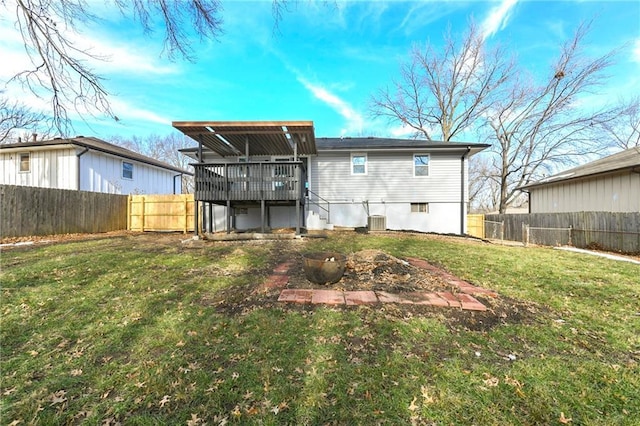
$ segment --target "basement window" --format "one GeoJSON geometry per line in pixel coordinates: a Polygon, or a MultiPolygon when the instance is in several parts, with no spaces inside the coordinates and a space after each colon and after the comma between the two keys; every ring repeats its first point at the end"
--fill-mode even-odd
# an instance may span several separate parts
{"type": "Polygon", "coordinates": [[[133,179],[133,171],[134,167],[133,163],[128,163],[130,162],[123,161],[122,164],[122,178],[125,179],[133,179]]]}
{"type": "Polygon", "coordinates": [[[22,172],[27,173],[25,172],[30,172],[30,153],[20,153],[19,156],[19,171],[22,172]]]}
{"type": "Polygon", "coordinates": [[[411,203],[411,212],[414,213],[429,213],[429,204],[427,203],[411,203]]]}

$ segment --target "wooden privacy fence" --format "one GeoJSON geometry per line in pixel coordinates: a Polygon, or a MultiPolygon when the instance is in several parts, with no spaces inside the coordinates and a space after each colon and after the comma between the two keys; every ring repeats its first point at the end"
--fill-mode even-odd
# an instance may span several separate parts
{"type": "Polygon", "coordinates": [[[130,195],[128,202],[128,224],[127,228],[132,231],[178,231],[186,233],[194,231],[194,198],[193,194],[177,194],[175,195],[130,195]]]}
{"type": "Polygon", "coordinates": [[[569,213],[548,213],[485,215],[485,238],[501,238],[508,240],[536,244],[553,246],[562,245],[570,245],[580,248],[597,248],[628,253],[640,253],[640,212],[621,213],[607,212],[573,212],[569,213]],[[503,235],[498,237],[498,231],[503,235]]]}
{"type": "Polygon", "coordinates": [[[95,233],[122,230],[126,229],[127,223],[127,195],[110,194],[72,190],[6,185],[0,185],[0,236],[5,237],[21,237],[76,233],[95,233]]]}

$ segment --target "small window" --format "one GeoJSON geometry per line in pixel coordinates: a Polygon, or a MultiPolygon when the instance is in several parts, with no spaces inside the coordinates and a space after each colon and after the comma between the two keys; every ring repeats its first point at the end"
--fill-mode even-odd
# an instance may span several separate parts
{"type": "Polygon", "coordinates": [[[430,158],[428,154],[414,154],[414,176],[429,176],[429,160],[430,158]]]}
{"type": "Polygon", "coordinates": [[[429,204],[427,203],[411,203],[411,212],[414,213],[429,213],[429,204]]]}
{"type": "Polygon", "coordinates": [[[352,175],[367,175],[367,154],[351,154],[351,161],[352,167],[351,171],[352,175]]]}
{"type": "Polygon", "coordinates": [[[19,156],[19,163],[20,161],[19,170],[21,172],[30,172],[30,153],[20,153],[19,156]]]}
{"type": "Polygon", "coordinates": [[[122,177],[125,179],[133,179],[133,173],[134,165],[131,163],[123,161],[122,164],[122,177]]]}

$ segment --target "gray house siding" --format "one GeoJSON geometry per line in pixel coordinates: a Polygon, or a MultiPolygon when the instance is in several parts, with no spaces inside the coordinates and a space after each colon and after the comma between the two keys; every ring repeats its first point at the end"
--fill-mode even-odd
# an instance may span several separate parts
{"type": "Polygon", "coordinates": [[[351,175],[350,152],[324,153],[320,156],[312,158],[310,189],[331,202],[360,202],[364,201],[389,202],[460,202],[461,176],[459,155],[435,153],[430,153],[429,176],[413,176],[413,154],[425,154],[429,152],[413,152],[385,153],[367,153],[368,168],[367,175],[351,175]]]}
{"type": "MultiPolygon", "coordinates": [[[[367,175],[351,175],[351,152],[344,151],[334,152],[322,152],[316,157],[312,157],[310,163],[310,190],[329,202],[331,206],[331,223],[337,226],[357,227],[368,225],[368,216],[375,215],[385,216],[387,229],[404,230],[413,230],[425,232],[460,233],[461,221],[466,227],[467,173],[467,162],[464,163],[465,172],[464,186],[461,182],[461,158],[459,154],[429,152],[424,150],[404,151],[362,152],[367,154],[367,175]],[[430,154],[429,176],[414,176],[413,154],[430,154]],[[411,212],[411,203],[428,203],[428,212],[411,212]],[[464,210],[461,218],[462,187],[464,187],[464,210]]],[[[320,209],[310,206],[311,215],[306,218],[313,224],[313,214],[322,215],[320,209]]]]}

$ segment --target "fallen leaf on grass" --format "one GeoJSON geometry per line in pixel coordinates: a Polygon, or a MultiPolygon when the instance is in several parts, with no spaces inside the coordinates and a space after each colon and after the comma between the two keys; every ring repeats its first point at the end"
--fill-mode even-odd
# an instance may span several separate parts
{"type": "Polygon", "coordinates": [[[408,408],[412,412],[417,410],[418,408],[418,407],[415,403],[417,399],[418,398],[414,397],[411,402],[411,403],[408,408]]]}
{"type": "Polygon", "coordinates": [[[191,419],[189,420],[187,420],[187,426],[194,426],[200,423],[202,420],[203,419],[199,418],[197,414],[192,413],[191,415],[191,419]]]}
{"type": "Polygon", "coordinates": [[[16,387],[14,387],[9,389],[8,389],[3,392],[3,395],[7,396],[16,391],[16,387]]]}
{"type": "Polygon", "coordinates": [[[74,376],[78,376],[82,375],[83,371],[82,369],[75,369],[71,371],[71,375],[74,376]]]}
{"type": "Polygon", "coordinates": [[[560,415],[559,422],[563,424],[569,424],[572,420],[572,418],[566,418],[563,412],[561,412],[560,415]]]}
{"type": "Polygon", "coordinates": [[[484,384],[489,387],[493,387],[498,386],[499,382],[499,379],[496,377],[494,377],[487,373],[484,373],[485,380],[484,378],[483,382],[484,384]]]}
{"type": "Polygon", "coordinates": [[[162,399],[159,403],[159,404],[160,407],[164,407],[169,401],[170,403],[170,396],[168,395],[164,395],[162,399]]]}
{"type": "Polygon", "coordinates": [[[434,397],[429,394],[429,390],[428,387],[423,385],[422,387],[421,385],[421,392],[423,399],[423,403],[428,404],[432,403],[435,401],[434,397]]]}
{"type": "Polygon", "coordinates": [[[63,403],[67,401],[67,400],[66,396],[65,398],[66,392],[65,390],[59,390],[51,395],[51,402],[50,406],[63,403]]]}
{"type": "Polygon", "coordinates": [[[241,410],[240,412],[239,406],[236,405],[232,411],[231,410],[231,415],[235,418],[237,419],[241,417],[242,415],[241,410]]]}

